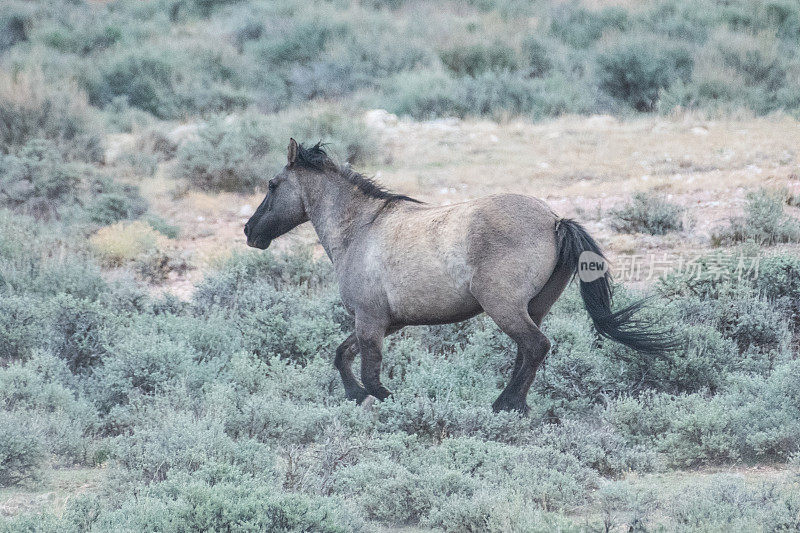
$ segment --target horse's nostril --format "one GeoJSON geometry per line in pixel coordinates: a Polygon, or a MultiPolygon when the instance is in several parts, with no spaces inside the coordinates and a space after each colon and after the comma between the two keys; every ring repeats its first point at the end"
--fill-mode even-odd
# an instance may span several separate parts
{"type": "Polygon", "coordinates": [[[244,232],[247,238],[248,236],[249,238],[250,229],[250,225],[248,222],[244,227],[244,232]]]}

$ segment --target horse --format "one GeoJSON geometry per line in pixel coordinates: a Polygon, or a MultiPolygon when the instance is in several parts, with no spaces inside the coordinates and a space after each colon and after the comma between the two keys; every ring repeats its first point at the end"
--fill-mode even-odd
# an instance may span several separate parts
{"type": "MultiPolygon", "coordinates": [[[[307,147],[290,138],[286,166],[269,181],[266,196],[244,227],[248,246],[266,250],[273,240],[309,220],[333,266],[343,305],[355,320],[355,330],[335,351],[334,366],[340,373],[347,398],[360,403],[370,395],[382,401],[392,394],[380,381],[383,339],[406,326],[454,323],[485,313],[518,345],[510,381],[493,404],[494,411],[530,411],[525,399],[538,369],[552,345],[541,329],[542,320],[576,274],[582,253],[591,252],[595,258],[606,259],[597,243],[578,222],[559,216],[540,199],[517,194],[500,194],[438,207],[388,190],[346,165],[340,167],[327,153],[322,143],[307,147]],[[360,381],[353,372],[352,364],[357,353],[361,355],[360,381]]],[[[592,281],[580,280],[580,293],[598,334],[646,354],[658,354],[675,348],[667,334],[634,317],[644,304],[644,300],[612,312],[612,279],[607,270],[592,281]]]]}

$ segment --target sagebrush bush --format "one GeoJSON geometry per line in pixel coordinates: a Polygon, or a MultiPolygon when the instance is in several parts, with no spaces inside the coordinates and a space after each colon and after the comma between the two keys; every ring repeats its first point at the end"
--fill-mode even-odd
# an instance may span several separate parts
{"type": "Polygon", "coordinates": [[[634,194],[629,203],[611,211],[612,220],[611,225],[617,231],[629,233],[639,232],[655,235],[663,235],[670,231],[679,231],[683,229],[683,224],[681,218],[683,211],[681,207],[670,202],[665,198],[641,192],[634,194]]]}
{"type": "Polygon", "coordinates": [[[3,295],[0,301],[0,349],[0,360],[7,362],[11,360],[23,360],[28,358],[41,343],[41,332],[45,327],[41,310],[41,300],[28,296],[3,295]]]}
{"type": "Polygon", "coordinates": [[[202,371],[191,364],[197,354],[184,342],[174,340],[165,335],[154,333],[154,328],[139,324],[121,332],[121,336],[110,341],[105,350],[110,354],[104,359],[103,364],[93,374],[94,395],[102,412],[109,412],[113,407],[127,404],[142,395],[153,395],[162,393],[170,387],[177,385],[180,379],[188,379],[188,375],[191,370],[202,371]]]}
{"type": "Polygon", "coordinates": [[[199,471],[225,468],[232,469],[227,475],[238,474],[267,481],[275,478],[274,467],[274,456],[266,445],[244,438],[233,440],[225,432],[221,421],[208,417],[199,417],[188,412],[166,414],[162,412],[149,422],[138,425],[133,434],[116,437],[114,458],[117,465],[146,483],[157,483],[181,473],[192,474],[199,471]]]}
{"type": "Polygon", "coordinates": [[[518,64],[515,51],[509,46],[500,42],[488,44],[475,44],[453,47],[440,52],[440,59],[448,69],[457,75],[465,75],[474,76],[489,71],[517,70],[518,64]]]}
{"type": "Polygon", "coordinates": [[[789,255],[779,255],[764,258],[760,261],[758,275],[755,280],[756,287],[769,299],[778,303],[783,302],[791,312],[795,327],[800,326],[800,259],[789,255]]]}
{"type": "Polygon", "coordinates": [[[711,238],[717,244],[751,241],[759,245],[771,245],[779,243],[800,241],[800,221],[784,213],[784,197],[783,193],[763,189],[747,193],[747,203],[745,207],[745,216],[731,217],[729,226],[722,229],[711,238]]]}
{"type": "Polygon", "coordinates": [[[278,488],[259,482],[236,478],[215,482],[199,476],[176,476],[173,480],[153,486],[142,494],[124,501],[119,509],[100,514],[96,519],[97,528],[109,530],[170,530],[186,528],[192,530],[222,530],[234,526],[238,528],[286,533],[297,531],[314,531],[322,533],[345,533],[363,531],[362,520],[341,499],[283,491],[278,488]]]}
{"type": "Polygon", "coordinates": [[[78,165],[64,162],[55,144],[49,141],[35,139],[21,147],[17,155],[0,155],[0,185],[3,191],[2,205],[11,207],[18,211],[43,219],[56,217],[76,201],[79,187],[86,169],[78,165]]]}
{"type": "Polygon", "coordinates": [[[49,346],[55,355],[65,360],[70,370],[74,373],[85,372],[90,370],[99,363],[106,353],[104,341],[104,328],[110,319],[108,311],[95,302],[77,299],[69,295],[60,295],[53,299],[50,304],[53,309],[51,316],[52,336],[49,346]]]}
{"type": "Polygon", "coordinates": [[[188,180],[193,186],[208,190],[252,191],[256,186],[266,183],[285,162],[285,153],[289,138],[293,137],[306,144],[313,144],[322,140],[331,145],[333,154],[342,153],[348,163],[360,163],[370,159],[376,150],[375,141],[359,119],[350,117],[342,110],[332,106],[321,106],[312,113],[301,113],[290,111],[272,116],[253,114],[216,119],[200,128],[197,139],[183,144],[177,154],[176,176],[188,180]]]}
{"type": "Polygon", "coordinates": [[[24,419],[21,415],[12,416],[0,411],[0,486],[5,487],[17,485],[22,483],[33,482],[39,479],[41,469],[44,465],[45,453],[37,434],[25,426],[24,419]]]}
{"type": "Polygon", "coordinates": [[[399,76],[393,81],[392,98],[387,107],[398,114],[411,116],[418,119],[430,119],[439,116],[456,116],[460,117],[481,116],[496,118],[520,115],[536,118],[559,115],[572,112],[580,112],[588,107],[585,95],[579,96],[582,87],[559,75],[533,79],[514,72],[494,72],[488,71],[474,77],[468,76],[454,79],[443,73],[414,72],[399,76]]]}
{"type": "Polygon", "coordinates": [[[28,76],[12,77],[4,74],[0,79],[0,153],[13,152],[35,139],[45,139],[53,142],[66,158],[87,161],[100,161],[103,156],[100,132],[85,96],[76,89],[68,87],[52,88],[44,79],[28,76]]]}
{"type": "Polygon", "coordinates": [[[214,49],[194,42],[181,46],[177,45],[166,50],[160,47],[148,46],[109,54],[97,65],[97,69],[88,73],[84,81],[90,103],[102,107],[121,105],[139,109],[162,119],[179,118],[190,112],[201,113],[213,113],[228,112],[244,108],[252,100],[247,92],[239,88],[238,71],[238,59],[229,54],[227,50],[214,49]]]}
{"type": "Polygon", "coordinates": [[[573,47],[580,48],[586,48],[599,39],[605,31],[613,30],[624,31],[628,23],[628,15],[626,11],[618,7],[608,7],[597,12],[590,11],[576,3],[558,5],[553,11],[550,27],[551,33],[573,47]]]}
{"type": "Polygon", "coordinates": [[[615,98],[629,105],[638,111],[652,111],[657,103],[660,91],[669,87],[677,81],[688,79],[692,68],[692,58],[688,51],[680,47],[672,47],[668,46],[656,48],[649,45],[648,40],[643,37],[624,39],[606,48],[598,57],[599,87],[615,98]]]}
{"type": "Polygon", "coordinates": [[[273,137],[265,121],[249,117],[226,123],[221,118],[200,130],[198,139],[184,144],[179,150],[177,156],[178,160],[177,175],[189,181],[192,185],[202,189],[243,191],[252,190],[258,183],[269,179],[268,173],[269,165],[266,160],[270,153],[276,151],[278,140],[273,137]]]}

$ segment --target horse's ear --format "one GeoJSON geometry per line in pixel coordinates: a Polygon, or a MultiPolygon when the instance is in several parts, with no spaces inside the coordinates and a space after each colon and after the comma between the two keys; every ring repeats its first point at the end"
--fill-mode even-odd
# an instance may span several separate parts
{"type": "Polygon", "coordinates": [[[294,164],[297,158],[298,152],[298,145],[296,141],[291,137],[288,148],[288,163],[290,166],[294,164]]]}

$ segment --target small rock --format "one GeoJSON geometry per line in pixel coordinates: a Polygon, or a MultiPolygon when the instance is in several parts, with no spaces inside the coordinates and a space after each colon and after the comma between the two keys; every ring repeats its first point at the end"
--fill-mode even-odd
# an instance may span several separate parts
{"type": "Polygon", "coordinates": [[[762,174],[762,170],[759,166],[752,164],[748,165],[747,165],[746,169],[751,172],[757,174],[762,174]]]}
{"type": "Polygon", "coordinates": [[[700,136],[707,136],[709,133],[708,129],[704,127],[694,127],[690,130],[692,134],[700,136]]]}
{"type": "Polygon", "coordinates": [[[167,139],[176,145],[180,145],[189,140],[192,140],[197,138],[200,125],[196,123],[187,123],[189,124],[184,124],[177,127],[172,130],[166,135],[167,139]]]}
{"type": "Polygon", "coordinates": [[[365,411],[372,411],[374,407],[374,405],[377,400],[374,396],[370,395],[369,395],[362,401],[361,405],[365,411]]]}
{"type": "Polygon", "coordinates": [[[242,205],[239,211],[239,215],[242,216],[248,216],[252,215],[254,211],[252,206],[249,204],[244,204],[246,205],[242,205]]]}
{"type": "Polygon", "coordinates": [[[374,109],[367,111],[364,115],[364,123],[369,127],[379,129],[384,129],[393,127],[398,124],[398,118],[397,116],[382,109],[374,109]]]}

